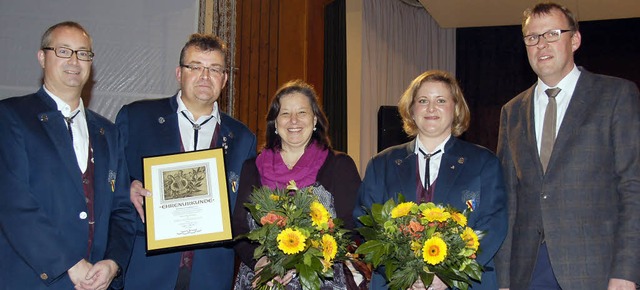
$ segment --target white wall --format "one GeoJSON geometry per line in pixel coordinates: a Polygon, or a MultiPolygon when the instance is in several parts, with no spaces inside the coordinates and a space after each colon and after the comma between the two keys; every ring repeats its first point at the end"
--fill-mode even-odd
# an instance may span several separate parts
{"type": "Polygon", "coordinates": [[[174,94],[179,87],[175,77],[175,69],[178,63],[180,50],[190,34],[196,32],[199,1],[193,0],[0,0],[0,99],[35,92],[41,85],[42,71],[38,64],[36,56],[39,47],[41,35],[49,26],[62,21],[70,20],[78,22],[86,28],[93,38],[93,49],[96,55],[93,62],[92,83],[92,90],[89,108],[113,120],[121,106],[139,99],[164,97],[174,94]]]}

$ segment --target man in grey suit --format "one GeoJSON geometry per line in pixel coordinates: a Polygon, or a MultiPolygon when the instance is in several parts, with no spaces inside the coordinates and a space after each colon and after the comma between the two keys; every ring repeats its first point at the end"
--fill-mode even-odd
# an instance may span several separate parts
{"type": "Polygon", "coordinates": [[[542,3],[525,11],[522,29],[530,66],[538,76],[537,83],[508,102],[502,109],[497,153],[502,163],[509,200],[509,233],[496,258],[496,266],[500,287],[514,289],[635,289],[640,280],[640,97],[636,84],[626,80],[591,73],[575,65],[573,55],[582,42],[576,19],[569,10],[555,3],[542,3]]]}

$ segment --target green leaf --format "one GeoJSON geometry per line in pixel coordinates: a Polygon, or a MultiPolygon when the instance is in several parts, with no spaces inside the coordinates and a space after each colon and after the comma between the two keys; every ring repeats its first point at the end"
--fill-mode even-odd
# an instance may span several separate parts
{"type": "Polygon", "coordinates": [[[303,264],[309,266],[311,265],[311,262],[313,258],[313,255],[309,254],[309,252],[308,252],[303,255],[303,264]]]}
{"type": "Polygon", "coordinates": [[[382,210],[382,205],[378,204],[373,204],[371,208],[371,216],[376,223],[380,224],[384,222],[384,220],[387,220],[383,217],[382,210]]]}
{"type": "MultiPolygon", "coordinates": [[[[301,259],[303,259],[304,258],[299,255],[287,255],[285,258],[280,261],[280,263],[275,263],[275,264],[280,266],[284,269],[292,269],[296,266],[295,265],[299,263],[301,259]]],[[[284,274],[285,271],[284,270],[282,274],[284,274]]]]}
{"type": "Polygon", "coordinates": [[[258,260],[259,259],[263,256],[264,256],[265,252],[265,246],[263,245],[259,245],[254,251],[254,259],[258,260]]]}
{"type": "Polygon", "coordinates": [[[369,215],[363,215],[358,218],[363,225],[371,227],[375,225],[374,222],[373,218],[369,215]]]}
{"type": "Polygon", "coordinates": [[[425,235],[426,237],[430,237],[433,236],[433,235],[437,228],[437,226],[433,226],[435,227],[427,227],[425,228],[426,232],[425,230],[425,235]]]}
{"type": "Polygon", "coordinates": [[[424,285],[431,285],[433,282],[434,276],[435,276],[433,272],[420,271],[419,274],[420,277],[423,282],[424,285]]]}
{"type": "Polygon", "coordinates": [[[389,281],[389,288],[394,289],[403,290],[408,288],[416,282],[418,278],[417,272],[410,269],[403,268],[403,269],[395,271],[392,275],[389,281]]]}
{"type": "Polygon", "coordinates": [[[481,280],[482,272],[483,272],[482,268],[478,263],[474,261],[475,262],[470,263],[465,270],[465,274],[466,274],[471,278],[475,280],[480,281],[481,280]]]}
{"type": "Polygon", "coordinates": [[[394,272],[396,271],[397,267],[398,266],[393,263],[387,263],[385,266],[385,274],[387,281],[391,282],[390,281],[390,277],[392,277],[394,272]]]}
{"type": "Polygon", "coordinates": [[[374,240],[378,238],[379,234],[379,233],[376,229],[368,227],[362,227],[357,229],[357,231],[363,236],[365,240],[374,240]]]}
{"type": "Polygon", "coordinates": [[[367,241],[359,246],[356,250],[357,255],[358,254],[363,254],[365,255],[373,253],[379,251],[384,251],[384,245],[381,241],[377,240],[370,240],[372,241],[367,241]]]}
{"type": "Polygon", "coordinates": [[[458,289],[463,290],[467,290],[470,285],[469,283],[463,281],[453,280],[450,285],[458,289]]]}
{"type": "Polygon", "coordinates": [[[383,206],[381,214],[384,219],[387,220],[391,218],[391,212],[394,207],[396,207],[397,204],[396,203],[393,199],[389,199],[383,206]]]}
{"type": "Polygon", "coordinates": [[[472,255],[475,251],[472,249],[468,248],[464,248],[464,250],[463,248],[459,254],[458,254],[459,256],[468,257],[472,255]]]}
{"type": "MultiPolygon", "coordinates": [[[[447,269],[440,269],[442,270],[436,272],[438,272],[438,276],[444,282],[445,279],[449,281],[461,278],[452,271],[453,270],[447,269]]],[[[447,284],[449,284],[448,282],[447,284]]]]}
{"type": "Polygon", "coordinates": [[[303,264],[296,265],[296,270],[300,279],[300,282],[304,290],[313,290],[320,289],[321,282],[315,271],[310,267],[303,264]]]}
{"type": "Polygon", "coordinates": [[[381,263],[382,258],[387,254],[384,243],[377,240],[372,240],[364,243],[360,245],[356,251],[357,254],[361,254],[365,255],[365,259],[373,264],[374,267],[378,267],[381,263]]]}

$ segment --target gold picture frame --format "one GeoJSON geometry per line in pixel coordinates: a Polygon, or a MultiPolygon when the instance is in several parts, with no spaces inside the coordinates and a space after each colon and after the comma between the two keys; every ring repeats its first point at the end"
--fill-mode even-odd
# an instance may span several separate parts
{"type": "Polygon", "coordinates": [[[152,197],[145,197],[145,220],[147,247],[147,254],[153,254],[203,246],[232,239],[231,218],[224,163],[224,154],[222,148],[212,149],[143,158],[144,180],[144,187],[152,193],[152,197]]]}

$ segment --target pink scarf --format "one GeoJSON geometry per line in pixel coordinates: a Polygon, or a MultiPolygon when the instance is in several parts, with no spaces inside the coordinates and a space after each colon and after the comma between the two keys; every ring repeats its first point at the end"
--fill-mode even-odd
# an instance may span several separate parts
{"type": "Polygon", "coordinates": [[[315,183],[318,172],[321,167],[324,163],[328,154],[328,150],[324,149],[314,142],[306,148],[304,153],[291,170],[287,168],[279,152],[272,149],[266,149],[261,152],[256,159],[256,165],[260,174],[262,185],[273,189],[286,187],[290,180],[294,180],[298,188],[306,187],[315,183]]]}

